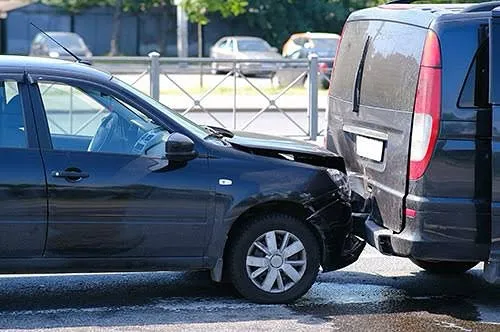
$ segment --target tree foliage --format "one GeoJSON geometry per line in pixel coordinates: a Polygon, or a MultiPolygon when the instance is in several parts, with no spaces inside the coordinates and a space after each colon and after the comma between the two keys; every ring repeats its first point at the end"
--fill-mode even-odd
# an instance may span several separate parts
{"type": "Polygon", "coordinates": [[[63,9],[71,13],[77,13],[84,9],[96,6],[113,6],[115,2],[114,0],[42,0],[41,2],[48,5],[52,5],[63,9]]]}
{"type": "Polygon", "coordinates": [[[236,16],[245,12],[249,1],[243,0],[182,0],[181,4],[191,21],[205,25],[209,22],[207,15],[211,13],[220,13],[223,17],[236,16]]]}
{"type": "Polygon", "coordinates": [[[261,31],[265,39],[275,46],[281,46],[290,34],[297,32],[315,31],[316,32],[330,32],[339,33],[345,20],[350,12],[367,6],[369,0],[316,0],[312,1],[292,0],[277,0],[273,1],[263,0],[250,0],[247,8],[248,12],[244,15],[247,20],[250,27],[257,31],[261,31]]]}

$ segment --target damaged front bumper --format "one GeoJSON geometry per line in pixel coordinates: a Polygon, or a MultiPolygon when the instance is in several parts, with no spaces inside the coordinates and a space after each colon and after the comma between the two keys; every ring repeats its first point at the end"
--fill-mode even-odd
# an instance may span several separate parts
{"type": "Polygon", "coordinates": [[[324,272],[336,270],[354,263],[359,257],[365,246],[366,242],[355,236],[352,232],[353,224],[351,214],[351,208],[350,204],[340,199],[335,199],[311,215],[308,220],[318,231],[322,238],[323,242],[321,265],[324,272]]]}

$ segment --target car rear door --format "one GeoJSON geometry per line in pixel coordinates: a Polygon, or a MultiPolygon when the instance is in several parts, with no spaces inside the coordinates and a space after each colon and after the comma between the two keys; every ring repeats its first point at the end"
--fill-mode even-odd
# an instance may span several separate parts
{"type": "Polygon", "coordinates": [[[40,153],[29,96],[22,72],[15,74],[9,74],[0,69],[0,133],[0,258],[34,258],[42,256],[45,243],[47,227],[47,204],[46,183],[43,164],[40,153]]]}
{"type": "Polygon", "coordinates": [[[353,180],[355,191],[364,196],[370,196],[373,202],[372,216],[376,222],[397,232],[404,228],[403,216],[404,202],[407,191],[407,178],[410,142],[414,103],[423,48],[427,32],[426,28],[391,21],[375,20],[359,20],[346,23],[340,47],[336,58],[334,74],[329,94],[329,105],[327,146],[344,157],[347,168],[353,180]]]}

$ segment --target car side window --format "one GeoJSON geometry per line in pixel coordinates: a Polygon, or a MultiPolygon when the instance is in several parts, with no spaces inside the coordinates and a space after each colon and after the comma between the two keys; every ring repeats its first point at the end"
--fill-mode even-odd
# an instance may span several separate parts
{"type": "Polygon", "coordinates": [[[220,49],[226,48],[227,42],[227,40],[225,40],[221,41],[218,45],[218,48],[222,48],[220,49]]]}
{"type": "Polygon", "coordinates": [[[168,133],[142,112],[115,97],[109,95],[96,90],[79,88],[62,83],[50,82],[39,82],[38,84],[47,120],[53,148],[57,150],[72,151],[81,151],[141,155],[146,155],[154,157],[163,157],[164,143],[168,133]]]}
{"type": "Polygon", "coordinates": [[[489,107],[489,66],[488,62],[489,54],[489,47],[488,42],[484,42],[478,49],[465,80],[460,96],[458,104],[459,108],[468,108],[489,107]]]}
{"type": "Polygon", "coordinates": [[[233,40],[229,40],[226,47],[229,51],[233,52],[235,47],[234,44],[233,40]]]}
{"type": "Polygon", "coordinates": [[[299,38],[295,38],[294,41],[295,44],[300,46],[304,46],[307,41],[307,38],[301,37],[297,37],[299,38]]]}
{"type": "Polygon", "coordinates": [[[27,140],[25,128],[24,113],[23,107],[20,96],[17,82],[8,80],[0,81],[0,148],[27,148],[27,140]]]}
{"type": "Polygon", "coordinates": [[[289,55],[287,58],[294,59],[298,59],[307,58],[308,54],[307,50],[303,48],[297,50],[289,55]]]}

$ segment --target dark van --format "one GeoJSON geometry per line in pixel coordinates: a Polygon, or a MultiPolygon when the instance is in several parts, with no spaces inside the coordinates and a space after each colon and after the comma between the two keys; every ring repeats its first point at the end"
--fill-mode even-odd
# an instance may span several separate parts
{"type": "Polygon", "coordinates": [[[477,4],[454,4],[432,5],[390,4],[358,11],[350,15],[345,25],[336,59],[329,95],[328,124],[326,142],[327,148],[342,155],[345,159],[354,195],[353,206],[357,222],[361,222],[364,235],[368,242],[384,254],[407,257],[427,271],[439,273],[463,273],[483,260],[489,281],[498,280],[500,261],[500,197],[500,165],[495,154],[500,147],[495,141],[500,129],[495,127],[495,106],[500,100],[500,89],[496,92],[494,85],[500,78],[500,69],[495,77],[495,62],[492,54],[500,55],[500,20],[495,11],[500,1],[477,4]]]}

